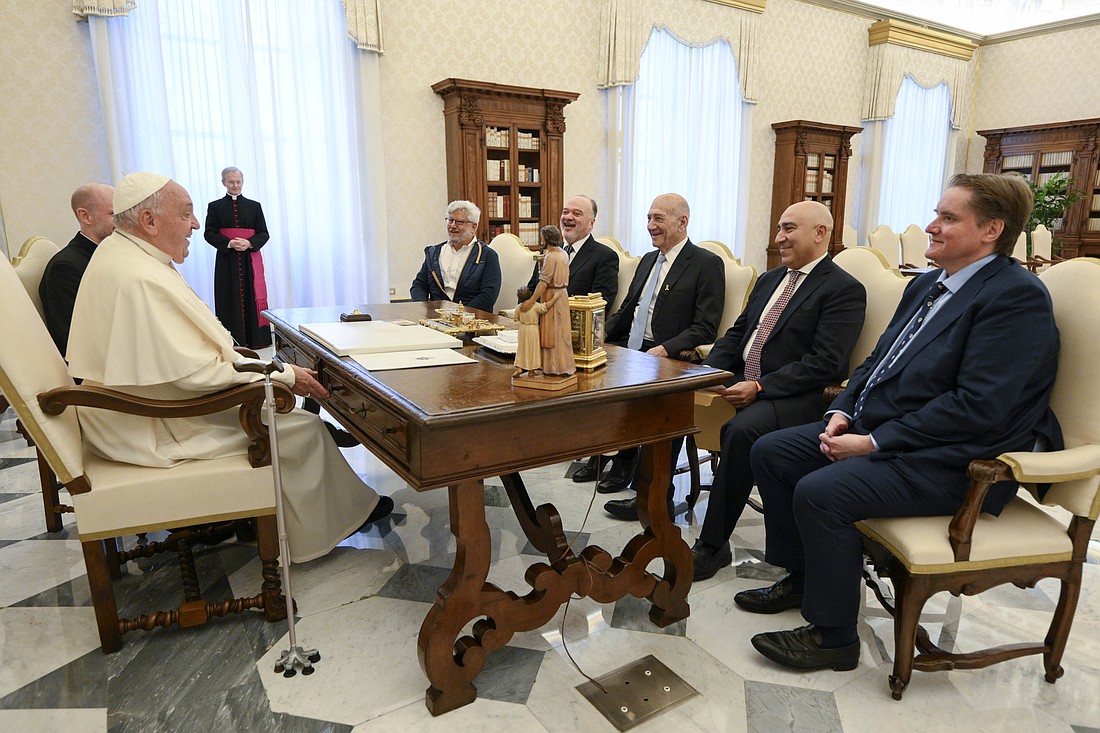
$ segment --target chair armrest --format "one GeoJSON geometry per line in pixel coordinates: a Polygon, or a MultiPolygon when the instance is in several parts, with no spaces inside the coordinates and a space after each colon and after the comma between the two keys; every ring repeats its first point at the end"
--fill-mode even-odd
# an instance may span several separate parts
{"type": "Polygon", "coordinates": [[[714,343],[709,344],[704,344],[697,346],[694,350],[699,362],[703,361],[711,353],[714,343]]]}
{"type": "MultiPolygon", "coordinates": [[[[242,427],[252,442],[249,448],[249,459],[254,468],[269,465],[271,461],[268,430],[261,417],[265,396],[264,384],[259,381],[222,390],[200,397],[183,400],[157,400],[139,397],[103,387],[81,386],[60,387],[38,395],[39,404],[45,415],[58,416],[69,406],[90,407],[146,417],[165,418],[193,417],[217,413],[238,405],[242,427]]],[[[276,411],[280,413],[291,412],[296,402],[290,386],[277,382],[272,384],[276,411]]]]}
{"type": "Polygon", "coordinates": [[[975,460],[969,464],[967,474],[970,479],[970,486],[963,502],[949,524],[949,541],[953,551],[955,562],[964,562],[969,560],[974,527],[981,510],[982,505],[990,487],[997,482],[1013,479],[1010,467],[1000,460],[975,460]]]}
{"type": "Polygon", "coordinates": [[[1045,452],[1013,452],[1000,455],[997,460],[1008,466],[1014,479],[1020,482],[1041,483],[1056,483],[1087,478],[1100,474],[1100,445],[1088,444],[1065,450],[1045,452]]]}

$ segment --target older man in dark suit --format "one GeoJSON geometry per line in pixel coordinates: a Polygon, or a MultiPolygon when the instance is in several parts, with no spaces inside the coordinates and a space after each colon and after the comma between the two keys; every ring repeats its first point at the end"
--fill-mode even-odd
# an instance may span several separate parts
{"type": "Polygon", "coordinates": [[[501,272],[497,253],[476,238],[475,234],[480,218],[480,209],[470,201],[458,200],[450,203],[446,209],[447,241],[426,247],[424,261],[410,288],[410,296],[413,301],[450,301],[486,311],[492,311],[501,286],[501,272]]]}
{"type": "MultiPolygon", "coordinates": [[[[891,322],[868,359],[856,370],[844,392],[832,403],[825,421],[770,433],[756,441],[750,460],[765,504],[766,560],[791,572],[772,587],[739,592],[734,602],[750,612],[769,613],[799,607],[809,626],[755,635],[751,643],[765,657],[790,668],[847,670],[856,668],[861,650],[856,628],[861,596],[862,543],[855,522],[869,517],[951,515],[959,508],[968,488],[966,469],[972,459],[992,458],[1003,452],[1061,447],[1061,433],[1047,403],[1057,368],[1059,341],[1049,295],[1041,282],[1008,256],[1033,204],[1026,182],[1013,176],[956,175],[938,203],[936,219],[925,229],[932,237],[926,256],[942,268],[916,278],[907,288],[891,322]]],[[[982,509],[998,514],[1017,487],[1007,482],[992,488],[982,509]]]]}
{"type": "Polygon", "coordinates": [[[704,364],[732,372],[736,381],[717,389],[738,411],[721,429],[721,458],[710,493],[701,535],[693,548],[695,581],[712,577],[718,569],[733,562],[729,541],[755,482],[749,463],[749,450],[759,437],[778,428],[796,426],[819,418],[823,411],[822,395],[824,387],[841,383],[848,375],[850,357],[864,321],[866,294],[863,286],[826,256],[834,219],[827,207],[817,202],[798,202],[787,208],[779,219],[776,237],[783,265],[764,273],[757,282],[741,315],[710,352],[704,364]]]}
{"type": "MultiPolygon", "coordinates": [[[[653,202],[647,216],[647,228],[655,249],[642,258],[622,305],[608,321],[605,340],[609,343],[643,351],[661,357],[679,358],[681,353],[715,340],[725,298],[724,270],[720,257],[693,244],[687,234],[690,211],[687,201],[677,193],[659,195],[653,202]]],[[[623,489],[634,474],[638,448],[619,452],[615,467],[598,485],[606,492],[609,481],[620,481],[623,489]]],[[[637,518],[636,499],[607,502],[605,509],[614,516],[627,519],[637,518]]],[[[675,441],[674,450],[678,454],[682,441],[675,441]]]]}

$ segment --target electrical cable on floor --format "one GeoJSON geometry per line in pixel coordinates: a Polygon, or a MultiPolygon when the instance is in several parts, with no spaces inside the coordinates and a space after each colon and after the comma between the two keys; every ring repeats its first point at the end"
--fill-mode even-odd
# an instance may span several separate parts
{"type": "MultiPolygon", "coordinates": [[[[572,593],[564,605],[559,631],[562,641],[563,648],[568,658],[578,672],[602,692],[607,695],[607,689],[598,681],[586,673],[575,660],[568,649],[565,632],[565,623],[570,604],[574,597],[572,593]]],[[[589,504],[580,527],[568,542],[570,547],[583,531],[595,500],[603,467],[602,454],[596,457],[596,478],[589,504]]],[[[583,555],[578,559],[582,561],[589,574],[589,587],[591,587],[591,581],[592,569],[587,559],[583,555]]]]}

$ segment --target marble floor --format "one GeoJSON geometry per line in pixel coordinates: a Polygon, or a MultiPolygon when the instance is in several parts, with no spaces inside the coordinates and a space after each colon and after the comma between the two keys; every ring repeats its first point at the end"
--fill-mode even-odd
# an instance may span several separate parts
{"type": "MultiPolygon", "coordinates": [[[[860,624],[862,658],[856,671],[797,673],[775,666],[755,653],[747,640],[755,632],[801,625],[796,610],[770,617],[743,613],[732,604],[733,593],[776,579],[779,571],[761,562],[762,519],[749,509],[734,536],[735,564],[690,590],[691,618],[661,630],[648,623],[648,604],[631,598],[608,606],[576,598],[545,627],[515,636],[507,646],[488,655],[476,703],[433,719],[424,706],[425,678],[417,663],[416,642],[420,624],[453,560],[454,546],[447,524],[446,491],[417,494],[360,448],[344,451],[358,473],[397,503],[393,517],[351,537],[325,558],[294,567],[299,642],[323,653],[315,674],[287,679],[273,672],[273,661],[287,644],[285,624],[267,624],[257,612],[216,620],[202,628],[129,633],[118,653],[102,656],[72,515],[61,534],[45,534],[34,454],[15,432],[11,410],[0,418],[0,731],[130,732],[207,731],[369,732],[418,730],[541,731],[614,731],[575,688],[586,680],[566,655],[566,647],[584,673],[596,677],[651,653],[701,693],[635,729],[690,731],[926,731],[947,730],[1100,732],[1100,544],[1094,540],[1061,681],[1047,685],[1035,656],[976,671],[916,673],[902,702],[891,700],[887,684],[892,652],[891,623],[869,595],[860,624]]],[[[1042,637],[1057,588],[1044,582],[1033,590],[997,589],[977,598],[936,597],[930,605],[927,626],[935,641],[966,647],[1042,637]]],[[[604,515],[601,495],[586,519],[594,485],[566,480],[566,464],[524,473],[534,503],[551,500],[560,508],[567,530],[615,552],[636,529],[604,515]]],[[[489,481],[486,502],[495,562],[489,579],[502,587],[522,590],[524,569],[538,559],[523,537],[499,481],[489,481]]],[[[229,542],[195,552],[204,588],[212,594],[250,595],[258,589],[259,569],[254,546],[229,542]]],[[[116,587],[121,611],[175,607],[179,576],[169,560],[133,562],[116,587]]],[[[680,485],[677,521],[690,544],[698,533],[698,519],[689,522],[680,485]]]]}

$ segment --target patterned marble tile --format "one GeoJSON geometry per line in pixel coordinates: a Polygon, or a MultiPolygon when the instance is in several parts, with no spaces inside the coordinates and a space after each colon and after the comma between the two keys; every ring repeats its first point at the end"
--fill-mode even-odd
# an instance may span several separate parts
{"type": "Polygon", "coordinates": [[[65,708],[96,708],[105,709],[107,705],[107,661],[101,650],[97,648],[58,668],[40,677],[0,699],[0,708],[6,709],[21,708],[65,708]]]}
{"type": "MultiPolygon", "coordinates": [[[[4,662],[0,667],[0,696],[6,696],[100,647],[92,608],[0,608],[0,641],[4,662]]],[[[90,679],[89,684],[99,684],[90,679]]]]}
{"type": "Polygon", "coordinates": [[[78,542],[70,541],[53,542],[49,541],[25,540],[0,548],[0,575],[5,579],[0,588],[0,607],[12,605],[37,594],[84,575],[85,571],[82,551],[78,542]]]}
{"type": "Polygon", "coordinates": [[[67,733],[71,731],[80,731],[80,733],[107,733],[107,708],[99,709],[28,709],[0,710],[0,729],[8,731],[20,731],[20,733],[67,733]]]}
{"type": "Polygon", "coordinates": [[[778,733],[782,731],[827,731],[840,729],[840,721],[833,695],[822,691],[789,686],[755,682],[745,682],[745,692],[748,728],[749,733],[778,733]]]}

